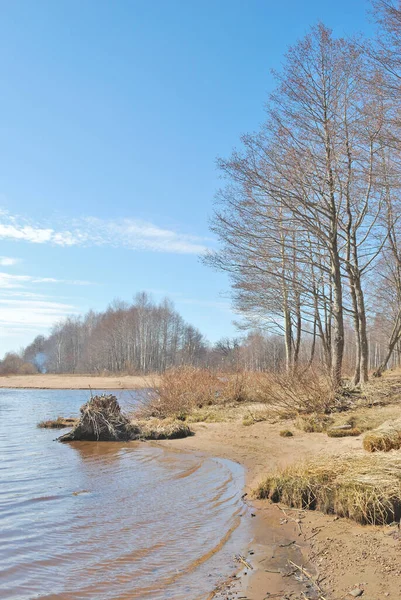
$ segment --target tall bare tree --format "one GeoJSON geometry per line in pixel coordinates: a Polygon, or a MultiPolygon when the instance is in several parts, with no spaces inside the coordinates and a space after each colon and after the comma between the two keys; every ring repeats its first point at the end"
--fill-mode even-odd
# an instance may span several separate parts
{"type": "Polygon", "coordinates": [[[281,327],[285,334],[288,364],[292,361],[290,347],[296,351],[301,330],[311,321],[324,340],[330,338],[330,361],[333,383],[340,386],[344,348],[344,310],[353,312],[359,353],[354,382],[367,380],[368,350],[363,281],[364,273],[376,258],[381,246],[375,239],[376,253],[370,250],[372,239],[377,235],[380,194],[375,181],[376,155],[381,122],[371,110],[376,98],[375,88],[368,85],[367,63],[361,49],[350,40],[334,39],[330,30],[320,24],[287,53],[282,71],[276,74],[277,86],[268,103],[266,121],[260,132],[243,138],[243,152],[234,152],[230,159],[220,162],[220,166],[230,183],[219,195],[220,208],[216,211],[212,227],[224,247],[206,259],[210,264],[230,272],[239,309],[252,316],[252,309],[258,305],[269,317],[281,314],[281,327]],[[347,280],[352,300],[349,308],[344,287],[347,280]],[[323,317],[326,322],[326,335],[322,326],[323,317]],[[297,333],[293,337],[292,325],[297,333]],[[249,300],[251,290],[253,304],[249,300]]]}

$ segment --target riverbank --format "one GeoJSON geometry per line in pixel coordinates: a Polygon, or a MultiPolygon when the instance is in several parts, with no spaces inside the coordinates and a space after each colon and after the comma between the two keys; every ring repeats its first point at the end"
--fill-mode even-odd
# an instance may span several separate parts
{"type": "MultiPolygon", "coordinates": [[[[323,457],[362,456],[369,457],[362,445],[364,435],[349,437],[332,437],[325,432],[315,432],[327,416],[311,415],[296,419],[278,419],[277,412],[269,410],[267,403],[237,401],[199,407],[187,412],[183,419],[195,433],[195,436],[180,440],[156,442],[178,452],[190,452],[205,457],[221,457],[240,463],[246,469],[246,483],[244,501],[250,507],[243,511],[243,519],[249,519],[253,527],[253,538],[244,557],[245,563],[238,576],[233,577],[211,597],[217,600],[244,598],[251,600],[264,600],[271,598],[298,600],[343,600],[361,596],[368,600],[383,598],[398,600],[401,586],[401,568],[399,564],[401,537],[397,524],[383,527],[361,526],[350,520],[313,511],[291,510],[265,500],[252,500],[252,492],[265,477],[277,468],[284,468],[311,458],[323,457]]],[[[346,411],[333,413],[329,425],[335,430],[347,423],[353,431],[364,432],[386,422],[401,418],[401,374],[389,373],[378,381],[374,381],[350,402],[346,411]]],[[[99,378],[103,382],[114,378],[99,378]]],[[[400,451],[393,451],[394,456],[399,456],[400,451]]]]}
{"type": "Polygon", "coordinates": [[[76,389],[119,390],[125,389],[129,390],[153,387],[158,381],[158,375],[144,376],[100,376],[75,374],[36,374],[34,375],[18,375],[0,376],[0,388],[17,389],[68,389],[72,390],[76,389]]]}
{"type": "MultiPolygon", "coordinates": [[[[401,583],[401,568],[399,564],[400,541],[398,527],[360,526],[351,521],[313,511],[290,510],[266,501],[250,501],[255,536],[248,549],[247,558],[253,569],[242,569],[242,576],[233,579],[213,596],[217,600],[238,597],[260,600],[272,597],[299,599],[320,597],[311,594],[308,577],[300,577],[300,571],[293,567],[293,576],[287,576],[291,571],[291,563],[303,566],[323,590],[321,596],[327,600],[352,598],[350,591],[361,590],[364,600],[376,600],[385,597],[391,600],[398,600],[401,583]]],[[[180,440],[159,442],[167,447],[231,459],[240,463],[246,468],[246,498],[250,497],[253,490],[265,475],[277,467],[281,468],[314,456],[354,453],[363,453],[362,439],[357,437],[331,438],[324,433],[306,433],[292,428],[294,437],[282,438],[279,433],[283,423],[260,422],[246,427],[240,422],[202,423],[192,425],[196,436],[180,440]]],[[[395,407],[393,412],[399,414],[401,408],[395,407]]]]}

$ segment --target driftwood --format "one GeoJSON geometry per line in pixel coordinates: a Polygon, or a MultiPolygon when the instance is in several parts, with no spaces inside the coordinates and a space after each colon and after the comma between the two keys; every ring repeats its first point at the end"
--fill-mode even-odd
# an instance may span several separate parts
{"type": "Polygon", "coordinates": [[[116,397],[112,394],[108,395],[104,394],[98,396],[94,396],[80,408],[81,416],[78,422],[71,431],[60,437],[59,441],[63,442],[77,440],[122,441],[132,439],[135,435],[134,427],[129,420],[122,412],[116,397]]]}

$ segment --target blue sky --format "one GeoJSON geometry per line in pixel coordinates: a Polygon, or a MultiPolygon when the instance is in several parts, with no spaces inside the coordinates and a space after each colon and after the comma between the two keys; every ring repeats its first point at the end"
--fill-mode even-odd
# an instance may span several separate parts
{"type": "Polygon", "coordinates": [[[180,0],[78,0],[0,0],[0,353],[26,345],[37,333],[46,333],[52,323],[69,314],[79,314],[91,308],[102,310],[116,297],[129,301],[137,291],[149,290],[157,301],[167,294],[185,318],[203,331],[210,341],[235,333],[228,295],[228,278],[201,265],[198,255],[217,244],[208,229],[214,195],[220,184],[215,157],[228,155],[243,133],[255,130],[263,119],[263,106],[273,85],[270,68],[279,68],[287,47],[305,34],[310,25],[322,20],[338,34],[371,31],[365,0],[180,0]]]}

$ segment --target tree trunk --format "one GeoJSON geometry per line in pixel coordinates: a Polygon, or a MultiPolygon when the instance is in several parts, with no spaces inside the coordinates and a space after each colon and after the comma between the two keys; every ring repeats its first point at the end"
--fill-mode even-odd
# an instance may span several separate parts
{"type": "Polygon", "coordinates": [[[360,382],[365,384],[368,380],[369,350],[367,331],[367,325],[365,305],[363,292],[359,275],[355,282],[355,290],[357,299],[358,309],[359,330],[360,346],[360,382]]]}
{"type": "Polygon", "coordinates": [[[332,348],[332,380],[335,387],[341,387],[342,371],[342,367],[344,348],[344,329],[343,312],[342,287],[340,265],[336,244],[332,256],[332,272],[333,294],[333,325],[332,348]]]}

